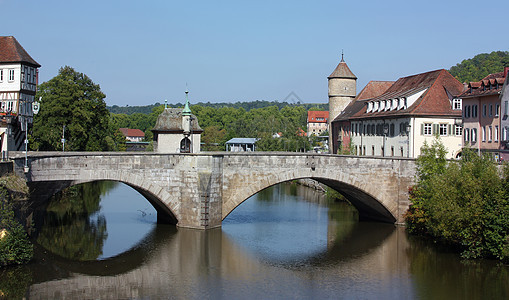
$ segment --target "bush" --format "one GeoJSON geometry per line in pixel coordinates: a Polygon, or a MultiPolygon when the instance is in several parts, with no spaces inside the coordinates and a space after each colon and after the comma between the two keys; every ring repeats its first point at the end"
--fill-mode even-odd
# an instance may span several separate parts
{"type": "Polygon", "coordinates": [[[486,155],[480,156],[468,149],[464,150],[462,160],[446,162],[445,157],[445,151],[441,141],[435,140],[431,146],[425,145],[422,150],[422,154],[417,160],[417,183],[409,192],[412,205],[405,215],[408,231],[413,234],[429,236],[440,242],[459,248],[463,258],[494,258],[509,262],[509,167],[505,164],[503,177],[498,171],[497,165],[486,155]]]}
{"type": "Polygon", "coordinates": [[[15,264],[21,264],[30,261],[33,256],[33,246],[28,239],[27,235],[22,225],[15,220],[13,208],[9,201],[8,193],[6,188],[0,186],[0,231],[2,232],[0,240],[0,266],[15,264]]]}

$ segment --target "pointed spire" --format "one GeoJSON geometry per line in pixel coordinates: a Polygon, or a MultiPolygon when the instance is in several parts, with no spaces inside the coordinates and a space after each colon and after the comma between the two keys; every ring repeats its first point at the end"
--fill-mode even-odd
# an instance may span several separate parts
{"type": "Polygon", "coordinates": [[[185,92],[186,96],[186,102],[183,110],[182,115],[186,116],[190,116],[191,115],[191,111],[189,107],[189,103],[188,96],[189,90],[188,92],[187,87],[185,92]]]}
{"type": "Polygon", "coordinates": [[[349,68],[345,61],[344,60],[344,54],[342,49],[342,54],[340,63],[337,66],[333,72],[329,75],[328,79],[335,78],[340,78],[357,79],[357,78],[349,68]]]}

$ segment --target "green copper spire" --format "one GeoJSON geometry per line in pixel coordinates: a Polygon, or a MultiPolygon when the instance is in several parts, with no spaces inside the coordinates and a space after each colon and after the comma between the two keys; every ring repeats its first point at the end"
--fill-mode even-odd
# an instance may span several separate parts
{"type": "Polygon", "coordinates": [[[190,116],[191,115],[191,111],[189,107],[188,92],[187,88],[185,92],[186,96],[186,102],[183,110],[182,115],[186,116],[190,116]]]}

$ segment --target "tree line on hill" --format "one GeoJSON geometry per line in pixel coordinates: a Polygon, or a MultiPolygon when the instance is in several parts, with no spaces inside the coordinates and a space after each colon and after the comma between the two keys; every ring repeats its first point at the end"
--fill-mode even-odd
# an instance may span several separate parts
{"type": "Polygon", "coordinates": [[[473,82],[478,81],[490,74],[501,72],[504,68],[509,66],[509,51],[494,51],[490,53],[479,54],[472,58],[464,60],[456,65],[450,68],[449,72],[461,82],[463,83],[468,82],[473,82]]]}

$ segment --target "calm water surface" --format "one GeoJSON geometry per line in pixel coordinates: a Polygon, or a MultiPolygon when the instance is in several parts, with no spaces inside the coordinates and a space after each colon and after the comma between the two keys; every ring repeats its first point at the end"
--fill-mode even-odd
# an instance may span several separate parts
{"type": "Polygon", "coordinates": [[[172,226],[156,224],[155,211],[144,198],[131,188],[119,183],[103,182],[80,187],[65,197],[48,205],[43,225],[38,228],[36,256],[33,262],[26,266],[0,270],[0,293],[12,298],[43,299],[509,299],[509,268],[492,261],[461,262],[456,254],[447,252],[431,244],[407,237],[403,229],[380,223],[358,222],[355,209],[344,203],[330,203],[321,195],[310,189],[290,184],[282,184],[260,192],[239,206],[224,220],[222,228],[205,231],[176,228],[172,226]]]}

